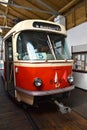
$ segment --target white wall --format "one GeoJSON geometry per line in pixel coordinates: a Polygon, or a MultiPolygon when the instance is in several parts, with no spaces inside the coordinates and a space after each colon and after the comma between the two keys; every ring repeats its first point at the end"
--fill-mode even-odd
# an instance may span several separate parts
{"type": "Polygon", "coordinates": [[[83,23],[73,28],[68,30],[67,32],[67,36],[66,41],[67,41],[70,52],[71,54],[71,46],[82,45],[87,44],[87,22],[83,23]]]}
{"type": "MultiPolygon", "coordinates": [[[[70,52],[71,52],[71,46],[78,46],[76,47],[75,47],[74,52],[79,50],[86,51],[87,51],[87,22],[81,24],[80,25],[73,28],[67,31],[67,40],[66,38],[67,41],[70,52]],[[83,45],[85,46],[82,46],[83,45]]],[[[74,80],[74,85],[80,88],[87,90],[87,73],[73,72],[74,80]],[[84,86],[83,84],[84,82],[84,86]]]]}

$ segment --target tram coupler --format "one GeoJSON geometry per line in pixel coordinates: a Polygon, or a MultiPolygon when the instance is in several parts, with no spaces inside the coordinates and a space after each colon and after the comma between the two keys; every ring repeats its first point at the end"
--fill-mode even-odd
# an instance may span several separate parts
{"type": "Polygon", "coordinates": [[[54,100],[54,103],[59,107],[59,111],[63,114],[70,113],[71,112],[71,108],[63,105],[64,104],[60,103],[56,100],[54,100]]]}

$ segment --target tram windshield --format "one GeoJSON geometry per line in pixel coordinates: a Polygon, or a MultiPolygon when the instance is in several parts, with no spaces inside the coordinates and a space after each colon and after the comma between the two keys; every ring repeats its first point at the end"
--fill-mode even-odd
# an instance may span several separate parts
{"type": "Polygon", "coordinates": [[[68,59],[70,58],[68,52],[67,46],[65,40],[65,36],[61,34],[52,33],[39,31],[25,31],[21,32],[18,36],[17,41],[17,46],[18,60],[61,60],[68,59]]]}

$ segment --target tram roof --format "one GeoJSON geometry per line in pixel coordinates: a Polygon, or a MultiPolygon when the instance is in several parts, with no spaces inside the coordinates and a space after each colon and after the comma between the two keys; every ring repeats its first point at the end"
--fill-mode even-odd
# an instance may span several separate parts
{"type": "Polygon", "coordinates": [[[15,33],[25,30],[36,30],[41,31],[41,30],[50,32],[54,32],[60,34],[62,34],[66,36],[66,31],[64,26],[56,23],[54,22],[47,21],[43,20],[25,20],[23,21],[22,21],[16,24],[4,37],[4,39],[8,37],[14,33],[15,33]],[[36,22],[37,23],[46,23],[48,25],[49,24],[55,26],[57,26],[61,28],[61,30],[52,29],[50,28],[43,27],[39,28],[41,27],[37,28],[39,27],[35,27],[32,25],[36,22]]]}

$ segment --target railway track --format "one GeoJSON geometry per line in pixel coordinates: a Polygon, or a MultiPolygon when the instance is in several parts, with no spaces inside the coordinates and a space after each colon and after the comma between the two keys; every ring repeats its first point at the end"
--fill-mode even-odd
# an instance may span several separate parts
{"type": "Polygon", "coordinates": [[[9,93],[6,91],[6,93],[9,97],[18,107],[22,109],[26,117],[27,117],[27,119],[29,122],[30,125],[30,124],[33,130],[40,130],[33,117],[32,117],[31,110],[33,110],[35,108],[27,104],[21,102],[21,103],[17,102],[17,100],[15,98],[11,93],[9,93]],[[30,109],[32,109],[30,110],[30,109]]]}
{"type": "Polygon", "coordinates": [[[32,127],[33,130],[51,130],[56,128],[57,127],[55,123],[55,126],[52,126],[52,123],[53,121],[54,123],[53,118],[51,122],[51,117],[55,115],[55,112],[57,112],[57,108],[55,104],[54,105],[49,103],[41,103],[43,104],[39,104],[37,108],[37,106],[33,107],[26,104],[22,104],[23,112],[24,110],[25,115],[27,118],[29,122],[32,127]]]}
{"type": "Polygon", "coordinates": [[[29,106],[25,104],[23,104],[22,107],[27,118],[33,129],[34,130],[40,130],[40,129],[36,123],[33,117],[32,116],[32,115],[29,110],[29,106]]]}
{"type": "MultiPolygon", "coordinates": [[[[32,128],[32,130],[53,130],[57,129],[58,122],[56,121],[60,119],[57,119],[57,116],[61,116],[59,111],[61,110],[59,109],[58,108],[59,103],[58,105],[52,101],[53,102],[49,102],[47,99],[47,102],[45,102],[38,104],[38,107],[31,106],[24,103],[18,103],[12,95],[9,95],[12,100],[18,105],[19,105],[20,109],[21,107],[28,121],[32,128]]],[[[65,107],[60,104],[63,112],[66,113],[64,112],[67,107],[65,107]]]]}

